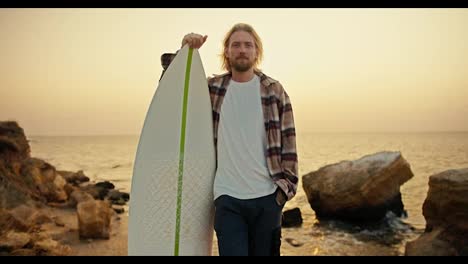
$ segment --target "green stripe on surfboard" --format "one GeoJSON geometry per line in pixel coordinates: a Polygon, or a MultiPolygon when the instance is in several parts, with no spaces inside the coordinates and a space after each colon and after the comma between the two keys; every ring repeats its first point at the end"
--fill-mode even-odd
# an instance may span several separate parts
{"type": "Polygon", "coordinates": [[[189,47],[189,50],[186,67],[184,88],[183,105],[182,111],[181,132],[180,137],[179,160],[178,176],[177,187],[177,197],[176,220],[175,234],[174,255],[177,256],[179,255],[180,231],[181,211],[182,196],[183,178],[184,160],[185,140],[187,108],[189,87],[191,66],[192,62],[193,49],[189,47]]]}

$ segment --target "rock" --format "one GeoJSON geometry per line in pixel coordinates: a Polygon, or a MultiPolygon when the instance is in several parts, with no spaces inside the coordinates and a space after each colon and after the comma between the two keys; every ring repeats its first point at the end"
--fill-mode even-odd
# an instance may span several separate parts
{"type": "Polygon", "coordinates": [[[57,172],[65,179],[67,183],[69,183],[73,185],[78,185],[84,182],[89,182],[90,180],[90,178],[86,176],[83,172],[83,170],[80,170],[76,172],[64,171],[62,170],[57,172]]]}
{"type": "Polygon", "coordinates": [[[9,230],[24,231],[28,231],[31,227],[21,219],[19,220],[14,217],[11,213],[10,211],[6,210],[0,209],[0,234],[9,230]]]}
{"type": "Polygon", "coordinates": [[[0,121],[0,160],[7,160],[8,162],[15,161],[23,160],[30,157],[30,147],[25,135],[24,130],[19,126],[17,122],[13,121],[0,121]]]}
{"type": "Polygon", "coordinates": [[[58,201],[66,199],[60,189],[55,183],[60,184],[60,181],[55,182],[55,168],[46,162],[36,159],[30,157],[30,147],[23,130],[16,122],[10,121],[5,122],[0,122],[0,208],[10,209],[23,204],[30,204],[34,201],[41,203],[49,201],[58,201]]]}
{"type": "Polygon", "coordinates": [[[291,245],[295,247],[299,247],[303,245],[303,243],[299,242],[296,240],[292,238],[285,238],[285,241],[291,245]]]}
{"type": "Polygon", "coordinates": [[[110,190],[107,196],[109,200],[113,201],[124,200],[122,201],[127,202],[129,199],[129,194],[125,192],[121,192],[117,190],[110,190]]]}
{"type": "Polygon", "coordinates": [[[457,250],[453,247],[447,242],[443,240],[439,239],[443,230],[438,229],[426,234],[421,235],[417,240],[408,242],[405,247],[405,256],[454,256],[458,255],[457,250]]]}
{"type": "Polygon", "coordinates": [[[91,201],[95,199],[88,193],[78,189],[76,189],[76,190],[72,192],[70,196],[69,203],[71,207],[76,207],[79,203],[89,201],[91,201]]]}
{"type": "Polygon", "coordinates": [[[104,199],[107,195],[109,191],[109,189],[105,188],[104,187],[90,184],[91,185],[88,185],[81,187],[81,190],[91,195],[94,199],[99,200],[104,200],[104,199]]]}
{"type": "Polygon", "coordinates": [[[57,216],[56,216],[52,218],[56,226],[63,227],[65,226],[65,222],[64,221],[61,217],[57,216]]]}
{"type": "MultiPolygon", "coordinates": [[[[89,178],[81,170],[76,172],[58,171],[54,166],[43,160],[30,156],[30,147],[23,130],[17,122],[0,122],[0,256],[9,255],[29,256],[38,255],[51,255],[58,256],[71,254],[71,248],[61,243],[77,246],[78,251],[83,251],[87,254],[96,253],[89,247],[84,249],[77,240],[77,236],[91,241],[95,238],[110,238],[111,217],[114,213],[108,201],[97,201],[93,199],[105,199],[109,191],[116,187],[109,181],[96,184],[92,183],[87,186],[80,186],[85,182],[89,182],[89,178]],[[75,212],[70,206],[78,208],[75,212]],[[75,221],[75,213],[79,221],[75,221]],[[56,211],[62,217],[56,216],[56,211]]],[[[129,198],[128,194],[115,191],[113,195],[116,203],[124,204],[129,198]]],[[[102,246],[102,252],[107,252],[109,243],[97,243],[89,246],[102,246]]],[[[123,241],[126,236],[125,230],[118,240],[123,241]]],[[[119,212],[123,212],[125,208],[115,208],[119,212]]]]}
{"type": "Polygon", "coordinates": [[[296,208],[291,209],[283,212],[282,222],[282,226],[285,227],[297,227],[302,225],[303,221],[300,209],[296,207],[296,208]]]}
{"type": "Polygon", "coordinates": [[[426,227],[425,232],[417,239],[407,243],[406,248],[405,255],[411,256],[416,255],[436,255],[441,256],[464,255],[468,255],[468,168],[463,169],[449,170],[429,176],[429,188],[428,193],[423,205],[423,214],[426,220],[426,227]]]}
{"type": "Polygon", "coordinates": [[[122,199],[118,199],[120,200],[112,200],[111,203],[117,205],[125,205],[126,203],[126,201],[122,199]]]}
{"type": "Polygon", "coordinates": [[[76,190],[79,190],[79,188],[74,186],[75,185],[69,184],[71,183],[66,183],[63,187],[64,191],[66,192],[68,197],[70,197],[71,193],[76,190]]]}
{"type": "Polygon", "coordinates": [[[9,231],[4,235],[0,237],[0,252],[4,251],[9,252],[13,251],[11,250],[19,249],[30,243],[31,239],[30,235],[29,234],[25,232],[21,232],[9,231]]]}
{"type": "Polygon", "coordinates": [[[427,226],[425,228],[429,230],[436,227],[449,225],[461,231],[468,231],[468,168],[455,170],[449,170],[433,175],[429,177],[429,187],[428,194],[423,205],[423,214],[426,219],[427,226]]]}
{"type": "Polygon", "coordinates": [[[26,184],[36,195],[42,198],[41,201],[46,202],[64,202],[68,198],[66,193],[63,188],[65,184],[63,179],[55,179],[62,176],[56,172],[55,167],[48,163],[42,160],[35,158],[27,158],[23,163],[21,169],[21,174],[25,179],[26,184]]]}
{"type": "Polygon", "coordinates": [[[57,174],[57,175],[54,180],[54,183],[56,187],[56,196],[55,201],[62,202],[66,201],[68,198],[68,194],[65,190],[64,188],[67,183],[64,178],[57,174]]]}
{"type": "Polygon", "coordinates": [[[34,249],[36,255],[41,256],[66,256],[70,255],[71,251],[71,249],[69,246],[60,244],[60,243],[50,238],[45,239],[41,240],[35,242],[34,245],[33,249],[34,249]]]}
{"type": "Polygon", "coordinates": [[[32,198],[33,196],[37,200],[41,200],[41,197],[23,184],[21,179],[18,179],[19,177],[10,172],[6,172],[2,173],[1,170],[2,165],[0,163],[0,209],[10,209],[16,207],[20,205],[29,204],[33,203],[32,198]]]}
{"type": "Polygon", "coordinates": [[[343,161],[338,163],[325,166],[316,171],[308,173],[302,177],[304,191],[312,208],[315,212],[318,218],[333,218],[351,221],[377,221],[385,217],[387,211],[393,211],[397,216],[401,216],[405,213],[401,199],[400,186],[413,177],[413,174],[407,161],[402,157],[400,152],[380,152],[375,154],[365,156],[355,161],[343,161]]]}
{"type": "Polygon", "coordinates": [[[117,214],[121,214],[125,212],[125,209],[122,207],[112,207],[112,208],[117,214]]]}
{"type": "Polygon", "coordinates": [[[41,224],[52,222],[51,218],[33,207],[22,205],[13,209],[0,212],[0,227],[2,227],[2,230],[11,230],[22,231],[26,232],[31,231],[41,224]]]}
{"type": "Polygon", "coordinates": [[[36,253],[34,249],[25,248],[22,248],[14,250],[8,255],[15,256],[36,256],[36,253]]]}
{"type": "Polygon", "coordinates": [[[108,181],[103,181],[105,182],[99,182],[95,184],[96,187],[100,187],[105,189],[109,189],[110,190],[115,188],[114,184],[112,184],[112,183],[108,181]]]}
{"type": "Polygon", "coordinates": [[[92,200],[79,203],[77,207],[78,224],[79,230],[79,234],[81,239],[94,238],[100,238],[109,239],[110,235],[110,225],[111,215],[112,211],[107,202],[101,201],[92,200]]]}

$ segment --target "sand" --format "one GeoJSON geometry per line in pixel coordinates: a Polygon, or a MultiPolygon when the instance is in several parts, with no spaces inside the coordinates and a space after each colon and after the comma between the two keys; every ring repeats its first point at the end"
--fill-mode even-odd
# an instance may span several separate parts
{"type": "MultiPolygon", "coordinates": [[[[58,241],[65,245],[70,246],[71,250],[70,255],[77,256],[127,256],[128,221],[128,213],[117,214],[113,214],[111,221],[111,230],[109,239],[79,239],[78,228],[78,221],[75,209],[62,209],[48,208],[47,212],[53,219],[57,219],[56,222],[61,222],[64,226],[58,226],[55,224],[47,224],[43,225],[43,231],[51,235],[53,239],[58,241]]],[[[285,237],[288,237],[289,229],[283,228],[283,239],[281,247],[282,255],[305,255],[304,248],[298,247],[294,247],[285,241],[285,237]]],[[[219,256],[216,237],[214,234],[213,243],[213,247],[212,256],[219,256]]]]}
{"type": "Polygon", "coordinates": [[[77,256],[127,256],[127,235],[128,217],[126,212],[119,214],[114,213],[111,219],[110,239],[80,239],[78,231],[78,221],[76,211],[76,209],[69,209],[47,208],[43,210],[56,222],[42,225],[41,232],[48,234],[55,240],[70,247],[71,251],[70,255],[77,256]]]}

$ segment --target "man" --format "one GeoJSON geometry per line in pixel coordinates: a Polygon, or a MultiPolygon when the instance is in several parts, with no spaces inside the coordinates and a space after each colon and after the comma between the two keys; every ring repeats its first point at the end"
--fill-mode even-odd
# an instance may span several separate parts
{"type": "MultiPolygon", "coordinates": [[[[292,109],[289,97],[280,83],[261,72],[257,67],[263,57],[263,47],[259,36],[250,25],[240,23],[233,26],[224,39],[223,57],[222,64],[227,73],[208,78],[208,82],[213,112],[214,139],[217,156],[217,167],[214,184],[215,214],[214,226],[218,240],[219,255],[280,255],[282,210],[286,201],[291,199],[296,193],[298,180],[295,129],[292,109]]],[[[191,33],[184,36],[182,44],[197,49],[205,43],[207,36],[191,33]]],[[[176,54],[165,54],[161,57],[162,65],[165,71],[176,54]]]]}

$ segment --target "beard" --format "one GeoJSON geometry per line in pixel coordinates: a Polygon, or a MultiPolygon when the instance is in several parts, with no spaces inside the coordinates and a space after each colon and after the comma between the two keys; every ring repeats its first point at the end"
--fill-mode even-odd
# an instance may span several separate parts
{"type": "Polygon", "coordinates": [[[234,60],[229,61],[231,69],[233,69],[238,72],[245,72],[251,69],[252,68],[254,63],[248,59],[244,57],[241,57],[234,60]],[[242,61],[241,58],[244,58],[242,61]]]}

